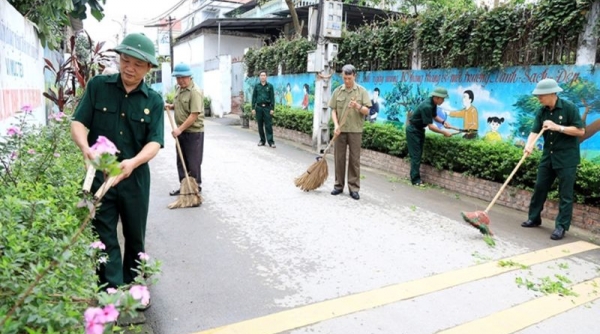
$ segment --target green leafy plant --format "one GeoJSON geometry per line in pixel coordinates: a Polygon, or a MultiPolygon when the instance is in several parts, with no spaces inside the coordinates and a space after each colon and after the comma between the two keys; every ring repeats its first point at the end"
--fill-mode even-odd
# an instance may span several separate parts
{"type": "Polygon", "coordinates": [[[565,285],[573,283],[566,277],[558,274],[553,275],[557,280],[553,280],[552,278],[548,277],[539,278],[537,283],[521,277],[517,277],[515,281],[519,287],[525,286],[529,290],[540,292],[546,295],[551,294],[558,294],[562,296],[577,296],[577,294],[570,288],[565,285]]]}

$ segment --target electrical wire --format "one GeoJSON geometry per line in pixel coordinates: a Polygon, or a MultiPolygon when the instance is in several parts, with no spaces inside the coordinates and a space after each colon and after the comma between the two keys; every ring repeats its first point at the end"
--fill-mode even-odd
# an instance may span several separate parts
{"type": "Polygon", "coordinates": [[[145,20],[144,21],[130,22],[131,24],[136,25],[147,25],[151,24],[156,23],[168,16],[184,4],[184,3],[189,0],[181,0],[181,1],[174,5],[174,6],[163,13],[151,19],[145,20]]]}

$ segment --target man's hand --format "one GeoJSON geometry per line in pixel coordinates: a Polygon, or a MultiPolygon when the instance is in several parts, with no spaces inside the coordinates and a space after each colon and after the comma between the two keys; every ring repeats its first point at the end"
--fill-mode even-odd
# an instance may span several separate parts
{"type": "Polygon", "coordinates": [[[543,122],[543,129],[548,130],[554,131],[558,131],[560,130],[560,126],[550,120],[547,120],[543,122]]]}
{"type": "Polygon", "coordinates": [[[124,179],[128,178],[136,167],[135,162],[131,159],[126,159],[121,162],[119,166],[121,169],[121,174],[118,175],[114,183],[113,182],[113,187],[115,187],[118,183],[124,179]]]}
{"type": "Polygon", "coordinates": [[[523,152],[524,155],[528,157],[529,155],[533,152],[534,148],[533,146],[525,146],[523,152]]]}
{"type": "Polygon", "coordinates": [[[180,130],[178,129],[180,128],[177,128],[171,132],[172,136],[175,138],[181,135],[182,131],[180,130]]]}
{"type": "Polygon", "coordinates": [[[165,103],[165,110],[172,110],[174,109],[174,105],[173,104],[165,103]]]}
{"type": "Polygon", "coordinates": [[[257,111],[253,110],[251,111],[252,115],[255,115],[257,113],[255,112],[257,111]]]}
{"type": "Polygon", "coordinates": [[[448,122],[444,121],[443,124],[444,128],[449,129],[453,127],[448,123],[448,122]]]}
{"type": "Polygon", "coordinates": [[[350,103],[349,101],[348,107],[349,107],[356,110],[356,111],[360,112],[360,109],[358,109],[362,106],[354,100],[353,99],[350,103]]]}
{"type": "Polygon", "coordinates": [[[338,126],[340,125],[335,125],[334,130],[334,134],[336,135],[340,135],[341,131],[340,127],[338,126]]]}
{"type": "Polygon", "coordinates": [[[270,115],[273,115],[274,114],[274,110],[270,110],[270,115]]]}

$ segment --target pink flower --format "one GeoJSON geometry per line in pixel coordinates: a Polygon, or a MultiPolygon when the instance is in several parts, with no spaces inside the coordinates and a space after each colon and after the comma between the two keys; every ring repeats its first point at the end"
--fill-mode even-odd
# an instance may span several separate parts
{"type": "Polygon", "coordinates": [[[150,259],[149,255],[143,252],[139,252],[141,253],[138,253],[139,258],[144,261],[148,261],[150,259]]]}
{"type": "Polygon", "coordinates": [[[18,158],[18,152],[14,151],[12,151],[10,157],[11,160],[16,160],[14,159],[18,158]]]}
{"type": "Polygon", "coordinates": [[[29,149],[27,152],[27,153],[32,155],[36,153],[37,152],[33,149],[29,149]]]}
{"type": "Polygon", "coordinates": [[[140,301],[142,305],[146,305],[149,303],[150,299],[150,295],[148,290],[146,286],[140,285],[135,285],[130,288],[129,292],[133,298],[140,301]]]}
{"type": "Polygon", "coordinates": [[[107,153],[113,155],[114,155],[118,152],[119,152],[114,144],[107,138],[103,136],[98,136],[98,138],[96,142],[91,148],[92,151],[98,155],[102,155],[103,153],[107,153]]]}
{"type": "Polygon", "coordinates": [[[107,322],[111,322],[116,321],[119,315],[119,313],[118,311],[113,304],[110,304],[103,308],[104,318],[104,320],[107,322]]]}
{"type": "Polygon", "coordinates": [[[104,331],[105,315],[104,311],[99,308],[91,307],[86,310],[84,314],[85,324],[85,334],[103,334],[104,331]]]}
{"type": "Polygon", "coordinates": [[[109,294],[114,294],[118,292],[118,290],[114,288],[107,288],[106,292],[109,294]]]}
{"type": "Polygon", "coordinates": [[[96,249],[105,250],[106,248],[106,246],[100,241],[96,241],[91,244],[90,247],[96,249]]]}
{"type": "Polygon", "coordinates": [[[64,117],[67,115],[62,112],[57,112],[59,113],[51,113],[48,118],[50,120],[54,119],[54,120],[58,122],[62,122],[64,117]]]}
{"type": "Polygon", "coordinates": [[[30,114],[31,113],[33,109],[31,105],[30,104],[26,104],[21,107],[21,110],[27,114],[30,114]]]}
{"type": "Polygon", "coordinates": [[[22,133],[21,129],[15,126],[12,126],[7,129],[7,135],[10,136],[21,136],[22,134],[22,133]]]}

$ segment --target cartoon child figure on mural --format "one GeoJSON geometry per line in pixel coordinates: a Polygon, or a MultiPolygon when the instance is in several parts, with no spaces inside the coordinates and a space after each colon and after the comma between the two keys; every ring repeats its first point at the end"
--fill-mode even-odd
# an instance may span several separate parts
{"type": "Polygon", "coordinates": [[[487,132],[483,139],[487,142],[493,143],[494,142],[500,142],[502,141],[502,137],[498,131],[498,129],[503,122],[504,122],[504,118],[500,117],[501,118],[494,116],[493,117],[489,117],[487,118],[487,122],[491,130],[487,132]]]}
{"type": "Polygon", "coordinates": [[[304,94],[303,100],[302,103],[302,109],[304,110],[308,110],[309,102],[309,94],[310,90],[309,85],[305,83],[303,86],[304,94]]]}
{"type": "Polygon", "coordinates": [[[462,128],[468,131],[463,135],[463,138],[468,139],[472,139],[477,138],[478,124],[478,112],[476,108],[472,105],[474,99],[474,95],[473,91],[469,90],[465,90],[462,96],[462,100],[464,109],[457,111],[450,112],[448,116],[455,118],[462,118],[464,123],[462,128]]]}
{"type": "Polygon", "coordinates": [[[369,108],[369,115],[367,116],[366,117],[369,122],[372,123],[376,122],[379,112],[379,101],[380,89],[376,87],[373,92],[373,96],[371,100],[371,104],[372,104],[371,108],[369,108]]]}
{"type": "Polygon", "coordinates": [[[292,96],[291,87],[290,83],[287,83],[286,88],[285,99],[287,107],[288,106],[292,106],[293,100],[292,96]]]}

